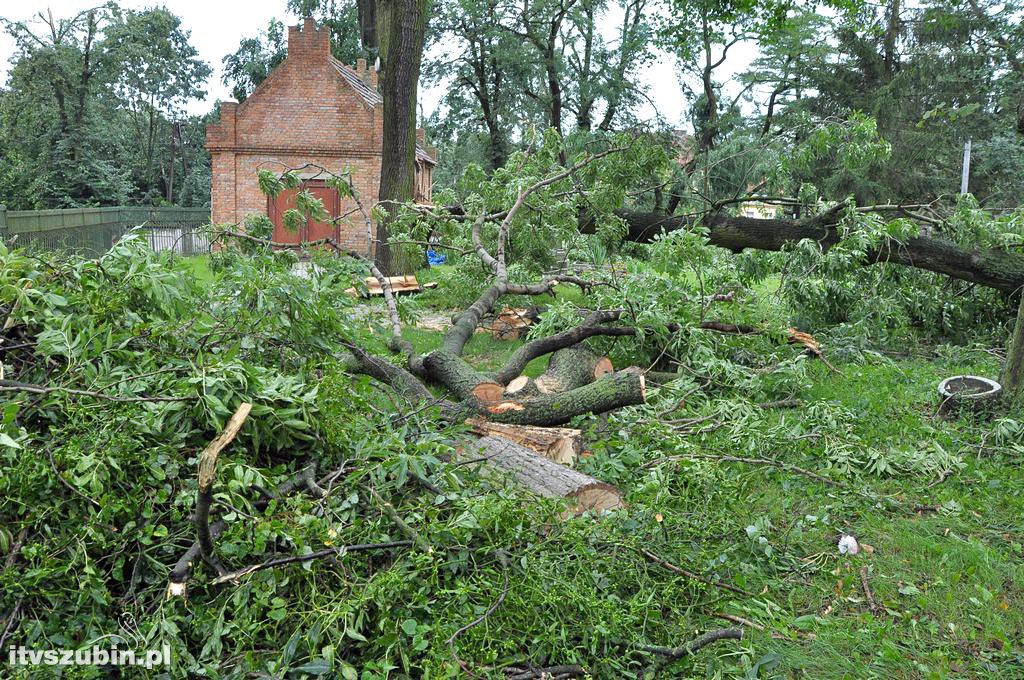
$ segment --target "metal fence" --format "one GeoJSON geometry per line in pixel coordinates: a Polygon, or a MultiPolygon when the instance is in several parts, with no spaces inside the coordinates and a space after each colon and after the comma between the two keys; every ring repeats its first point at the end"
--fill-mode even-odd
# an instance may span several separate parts
{"type": "Polygon", "coordinates": [[[210,252],[209,238],[197,231],[210,221],[210,210],[205,208],[149,207],[124,207],[84,208],[30,211],[8,211],[0,205],[0,238],[8,241],[16,236],[15,245],[42,250],[71,250],[87,256],[98,256],[104,253],[129,231],[136,230],[145,236],[155,251],[172,251],[187,255],[210,252]]]}

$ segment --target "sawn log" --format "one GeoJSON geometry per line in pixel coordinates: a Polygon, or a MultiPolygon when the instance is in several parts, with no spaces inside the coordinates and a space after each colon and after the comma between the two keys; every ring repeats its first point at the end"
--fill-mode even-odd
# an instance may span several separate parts
{"type": "Polygon", "coordinates": [[[460,456],[466,460],[478,460],[493,472],[511,474],[517,483],[538,496],[553,498],[563,498],[569,501],[571,513],[577,515],[587,511],[607,511],[624,508],[622,494],[616,487],[584,474],[551,461],[524,447],[501,437],[487,436],[469,443],[461,449],[460,456]]]}

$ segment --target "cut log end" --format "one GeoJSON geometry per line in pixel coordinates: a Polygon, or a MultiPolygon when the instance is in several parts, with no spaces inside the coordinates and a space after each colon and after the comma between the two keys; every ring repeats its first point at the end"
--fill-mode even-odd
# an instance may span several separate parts
{"type": "Polygon", "coordinates": [[[611,361],[608,357],[601,357],[597,362],[594,369],[594,379],[598,379],[607,374],[614,372],[614,367],[611,361]]]}
{"type": "Polygon", "coordinates": [[[508,383],[505,392],[508,394],[515,394],[521,391],[529,384],[530,380],[528,376],[519,376],[508,383]]]}
{"type": "Polygon", "coordinates": [[[472,390],[473,397],[482,402],[488,403],[498,401],[502,399],[504,395],[504,388],[499,384],[492,382],[483,382],[475,386],[472,390]]]}
{"type": "Polygon", "coordinates": [[[578,514],[585,512],[604,512],[622,509],[626,507],[620,491],[613,486],[603,482],[599,482],[580,489],[568,497],[573,503],[573,513],[578,514]]]}
{"type": "Polygon", "coordinates": [[[561,465],[572,466],[582,451],[583,445],[582,433],[579,429],[548,427],[537,427],[526,425],[511,425],[491,422],[478,418],[467,420],[474,433],[483,436],[497,436],[516,443],[540,454],[548,459],[561,465]]]}
{"type": "Polygon", "coordinates": [[[494,414],[501,414],[516,411],[522,411],[526,408],[521,404],[514,401],[503,401],[487,408],[487,412],[494,414]]]}

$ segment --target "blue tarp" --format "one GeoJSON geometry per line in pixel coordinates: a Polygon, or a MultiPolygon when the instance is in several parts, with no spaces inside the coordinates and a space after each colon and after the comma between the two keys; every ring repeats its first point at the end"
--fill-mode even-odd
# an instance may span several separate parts
{"type": "Polygon", "coordinates": [[[426,253],[427,257],[428,264],[432,266],[441,265],[446,262],[446,256],[442,254],[438,253],[432,249],[427,249],[426,253]]]}

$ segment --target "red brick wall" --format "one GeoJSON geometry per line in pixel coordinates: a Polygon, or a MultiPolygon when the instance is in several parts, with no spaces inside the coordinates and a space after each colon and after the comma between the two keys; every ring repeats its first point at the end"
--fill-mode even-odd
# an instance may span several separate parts
{"type": "MultiPolygon", "coordinates": [[[[221,123],[208,126],[207,144],[212,156],[212,218],[215,223],[240,223],[250,214],[267,212],[267,198],[258,190],[257,172],[263,168],[278,172],[312,163],[335,173],[351,170],[354,184],[366,209],[370,210],[377,200],[381,157],[382,111],[366,102],[337,72],[330,55],[329,29],[319,30],[308,18],[303,26],[289,28],[288,58],[241,104],[221,103],[221,123]]],[[[342,224],[341,236],[345,246],[369,253],[365,223],[357,213],[342,224]]],[[[315,174],[316,170],[311,168],[298,173],[305,177],[315,174]]],[[[350,201],[342,204],[342,215],[353,206],[350,201]]]]}

